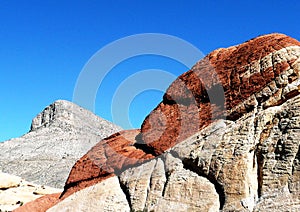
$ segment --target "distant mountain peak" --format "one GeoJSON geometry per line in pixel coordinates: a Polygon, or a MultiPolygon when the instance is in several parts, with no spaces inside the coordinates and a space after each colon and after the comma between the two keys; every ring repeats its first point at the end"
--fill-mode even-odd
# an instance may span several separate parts
{"type": "Polygon", "coordinates": [[[34,118],[33,118],[30,131],[22,137],[9,140],[0,144],[1,153],[0,158],[0,170],[12,174],[19,176],[33,182],[40,184],[48,185],[59,188],[63,187],[69,171],[72,166],[75,162],[77,158],[81,156],[89,149],[102,139],[122,129],[122,128],[71,102],[64,100],[57,100],[48,106],[34,118]]]}
{"type": "Polygon", "coordinates": [[[114,125],[108,121],[81,107],[72,102],[65,100],[57,100],[48,106],[41,112],[35,117],[33,118],[30,129],[30,132],[36,131],[38,129],[45,127],[58,127],[63,130],[67,128],[74,127],[78,127],[83,128],[81,127],[89,123],[89,120],[85,119],[88,117],[94,121],[99,121],[110,125],[114,125]]]}

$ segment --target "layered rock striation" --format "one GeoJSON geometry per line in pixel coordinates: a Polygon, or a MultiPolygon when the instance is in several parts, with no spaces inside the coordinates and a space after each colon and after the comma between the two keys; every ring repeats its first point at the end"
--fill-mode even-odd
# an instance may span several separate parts
{"type": "MultiPolygon", "coordinates": [[[[170,85],[162,101],[146,118],[140,130],[124,131],[113,135],[101,141],[75,163],[71,171],[62,194],[58,197],[52,198],[44,209],[50,211],[98,211],[100,207],[105,211],[164,211],[168,210],[181,211],[300,211],[300,160],[299,156],[300,148],[300,81],[299,77],[300,67],[300,42],[281,34],[271,34],[256,38],[234,47],[216,50],[197,63],[192,69],[182,75],[170,85]]],[[[20,209],[27,212],[30,207],[40,205],[38,201],[24,205],[20,209]]]]}
{"type": "Polygon", "coordinates": [[[230,120],[236,120],[246,113],[250,112],[257,106],[261,106],[264,108],[280,104],[297,92],[298,81],[299,57],[300,49],[298,41],[282,34],[272,34],[259,37],[246,42],[240,45],[224,49],[219,49],[214,51],[198,62],[193,68],[176,79],[170,86],[166,92],[162,101],[149,115],[145,120],[141,128],[144,142],[157,156],[161,153],[207,126],[215,120],[226,118],[230,120]]]}

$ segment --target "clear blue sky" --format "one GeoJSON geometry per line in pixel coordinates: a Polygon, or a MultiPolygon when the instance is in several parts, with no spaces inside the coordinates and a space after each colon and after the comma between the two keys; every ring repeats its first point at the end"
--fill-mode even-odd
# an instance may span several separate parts
{"type": "MultiPolygon", "coordinates": [[[[149,32],[170,34],[183,39],[193,44],[206,54],[219,47],[226,47],[240,43],[259,35],[274,32],[281,32],[300,40],[300,20],[299,16],[300,4],[298,0],[280,1],[207,1],[159,0],[145,1],[139,0],[91,1],[77,0],[69,1],[59,0],[43,1],[1,0],[0,5],[0,68],[1,74],[0,81],[1,97],[0,112],[0,141],[20,136],[29,130],[31,119],[46,106],[58,99],[72,100],[73,90],[78,76],[81,70],[90,57],[107,44],[123,37],[139,33],[149,32]]],[[[120,81],[118,70],[125,74],[129,70],[151,68],[172,69],[172,73],[178,75],[186,71],[185,67],[172,61],[148,57],[147,60],[141,59],[127,61],[116,69],[108,79],[115,79],[120,81]]],[[[146,114],[159,103],[162,93],[153,91],[140,94],[132,104],[129,114],[134,126],[138,127],[146,114]]],[[[100,103],[100,99],[110,98],[103,94],[97,94],[96,114],[111,120],[109,104],[100,103]]],[[[114,90],[108,86],[113,86],[108,81],[106,90],[114,90]]]]}

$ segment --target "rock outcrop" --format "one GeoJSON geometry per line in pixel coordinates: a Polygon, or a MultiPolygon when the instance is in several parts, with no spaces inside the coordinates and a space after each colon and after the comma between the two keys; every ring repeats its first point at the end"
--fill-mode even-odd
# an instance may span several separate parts
{"type": "Polygon", "coordinates": [[[299,42],[291,38],[281,34],[272,34],[259,37],[240,45],[224,49],[219,49],[214,51],[200,61],[189,71],[180,76],[173,82],[165,93],[163,101],[150,114],[145,120],[142,126],[142,130],[143,140],[152,151],[157,155],[159,155],[171,147],[187,138],[205,127],[215,120],[222,118],[226,118],[232,120],[236,120],[244,114],[253,110],[255,106],[259,105],[265,108],[280,104],[291,95],[297,92],[298,80],[298,73],[296,72],[299,67],[299,63],[298,59],[300,50],[299,42]]]}
{"type": "Polygon", "coordinates": [[[208,178],[219,190],[221,208],[225,211],[266,211],[270,210],[285,211],[296,211],[300,209],[300,192],[299,170],[300,122],[300,115],[299,111],[300,103],[300,95],[290,99],[281,105],[268,108],[264,110],[256,109],[252,112],[246,114],[237,121],[225,121],[221,120],[213,124],[181,143],[172,148],[170,152],[180,158],[186,168],[208,178]]]}
{"type": "Polygon", "coordinates": [[[32,120],[31,128],[30,132],[19,138],[9,140],[0,144],[0,169],[4,172],[19,176],[31,182],[43,185],[47,185],[58,188],[63,188],[69,172],[75,162],[100,140],[122,129],[121,128],[70,102],[62,100],[59,100],[47,107],[32,120]]]}
{"type": "MultiPolygon", "coordinates": [[[[71,171],[63,192],[52,205],[48,205],[49,211],[81,211],[85,210],[98,211],[100,206],[104,211],[168,211],[300,211],[300,205],[300,94],[300,42],[281,34],[271,34],[256,38],[234,47],[214,51],[173,82],[167,91],[162,102],[153,110],[145,120],[141,130],[124,131],[113,135],[101,141],[75,163],[71,171]],[[89,199],[93,204],[89,205],[89,199]]],[[[28,206],[39,205],[38,201],[20,207],[23,211],[30,211],[28,206]]]]}
{"type": "Polygon", "coordinates": [[[119,182],[118,178],[115,176],[104,181],[91,186],[87,188],[81,190],[77,192],[73,195],[60,202],[56,205],[48,210],[49,212],[54,211],[114,211],[130,211],[129,205],[127,203],[126,197],[121,188],[119,182]]]}
{"type": "Polygon", "coordinates": [[[103,140],[96,145],[89,151],[79,160],[76,162],[71,171],[68,179],[65,185],[65,189],[62,197],[64,198],[77,191],[84,188],[94,184],[100,182],[109,177],[120,174],[126,169],[141,163],[154,157],[153,156],[144,152],[142,149],[138,149],[134,146],[136,137],[140,132],[140,130],[129,130],[127,131],[122,131],[111,136],[103,140]]]}
{"type": "Polygon", "coordinates": [[[0,211],[11,211],[23,205],[24,204],[34,200],[47,194],[51,194],[56,192],[60,192],[61,194],[62,190],[61,189],[57,189],[46,186],[38,185],[28,182],[18,176],[10,175],[9,174],[0,172],[0,211]]]}

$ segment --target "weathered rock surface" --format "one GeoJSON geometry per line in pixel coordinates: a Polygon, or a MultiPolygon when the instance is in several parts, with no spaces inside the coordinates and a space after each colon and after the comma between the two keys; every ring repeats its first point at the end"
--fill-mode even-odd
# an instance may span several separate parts
{"type": "Polygon", "coordinates": [[[49,208],[58,203],[58,200],[61,194],[62,193],[53,193],[55,194],[51,194],[43,196],[31,202],[27,203],[24,205],[12,211],[17,212],[44,212],[48,210],[49,208]]]}
{"type": "Polygon", "coordinates": [[[284,101],[291,94],[297,91],[297,87],[299,83],[298,78],[300,43],[296,40],[281,34],[270,34],[253,39],[243,44],[225,49],[219,49],[214,51],[200,61],[189,71],[183,74],[172,83],[166,92],[163,100],[150,114],[145,120],[142,126],[142,133],[144,142],[151,148],[156,155],[159,155],[171,147],[187,138],[205,127],[215,120],[226,117],[231,120],[236,120],[244,114],[252,110],[258,103],[264,107],[269,107],[273,105],[277,105],[284,101]]]}
{"type": "Polygon", "coordinates": [[[98,143],[79,160],[74,165],[65,184],[64,190],[60,197],[56,196],[47,196],[25,205],[19,208],[19,211],[30,211],[34,208],[38,208],[42,201],[46,201],[46,207],[42,206],[45,210],[67,198],[71,195],[72,197],[82,190],[106,180],[119,174],[125,170],[133,166],[135,166],[155,157],[153,155],[146,153],[142,150],[137,148],[135,145],[137,142],[140,130],[128,130],[116,133],[98,143]]]}
{"type": "Polygon", "coordinates": [[[64,191],[49,210],[57,211],[66,208],[71,211],[80,211],[79,206],[90,211],[98,211],[100,208],[86,207],[80,204],[87,204],[89,197],[93,201],[98,200],[97,205],[106,211],[123,210],[142,211],[277,211],[300,211],[300,205],[300,82],[300,42],[281,34],[272,34],[253,39],[238,46],[216,50],[199,62],[189,71],[178,78],[168,89],[161,104],[147,117],[142,126],[142,134],[139,130],[125,131],[113,135],[101,141],[79,160],[74,165],[67,180],[64,191]],[[120,206],[111,204],[107,199],[113,199],[119,195],[120,206]],[[92,193],[93,187],[107,188],[106,195],[96,189],[92,193]],[[105,182],[109,182],[117,194],[113,193],[105,182]]]}
{"type": "Polygon", "coordinates": [[[67,198],[60,202],[56,205],[48,210],[48,212],[56,212],[67,211],[71,212],[76,211],[112,211],[110,212],[116,211],[129,212],[130,210],[127,200],[125,195],[120,187],[119,181],[117,177],[112,177],[102,182],[81,190],[75,193],[71,197],[67,198]]]}
{"type": "Polygon", "coordinates": [[[163,156],[137,167],[129,169],[122,173],[120,176],[121,185],[129,197],[129,203],[133,211],[166,211],[170,210],[177,211],[218,211],[219,207],[219,197],[213,184],[206,179],[189,170],[184,168],[181,160],[172,156],[171,154],[164,154],[163,156]]]}
{"type": "Polygon", "coordinates": [[[75,162],[100,140],[120,130],[121,128],[72,103],[67,101],[59,100],[47,107],[33,119],[30,132],[20,138],[12,139],[0,144],[0,169],[4,172],[19,176],[27,180],[38,184],[47,185],[58,188],[63,188],[69,172],[75,162]]]}
{"type": "Polygon", "coordinates": [[[34,200],[42,196],[47,194],[51,194],[57,192],[62,192],[62,189],[57,189],[46,186],[37,185],[32,183],[30,183],[19,177],[5,173],[0,172],[0,211],[11,211],[21,206],[21,205],[34,200]]]}
{"type": "Polygon", "coordinates": [[[211,125],[185,141],[173,147],[170,151],[183,161],[185,167],[207,178],[214,183],[219,192],[221,204],[221,208],[225,211],[261,211],[274,210],[281,211],[282,209],[296,211],[300,209],[300,189],[299,172],[297,172],[299,162],[300,130],[300,96],[296,96],[280,106],[276,106],[265,109],[257,109],[245,115],[235,122],[222,120],[211,125]]]}
{"type": "Polygon", "coordinates": [[[0,172],[0,189],[3,190],[10,188],[17,187],[19,186],[22,180],[20,177],[12,175],[8,175],[10,174],[0,172]]]}
{"type": "Polygon", "coordinates": [[[276,106],[265,109],[261,108],[256,108],[236,121],[222,120],[213,123],[201,131],[177,145],[158,158],[135,168],[128,169],[120,175],[121,181],[130,200],[131,209],[138,211],[144,210],[165,211],[171,209],[175,211],[218,211],[219,207],[224,211],[300,211],[300,182],[299,178],[300,126],[300,95],[288,100],[280,106],[276,106]],[[201,180],[190,180],[190,175],[200,178],[201,180]],[[185,204],[188,199],[190,204],[185,204]]]}
{"type": "Polygon", "coordinates": [[[125,131],[122,131],[111,136],[103,140],[96,145],[89,151],[79,160],[76,162],[71,171],[68,179],[65,185],[65,189],[62,198],[64,198],[77,191],[84,188],[104,180],[107,178],[120,173],[131,166],[135,166],[149,159],[153,158],[153,156],[144,152],[143,150],[137,149],[134,145],[136,142],[136,137],[140,132],[140,130],[129,130],[125,131]]]}

